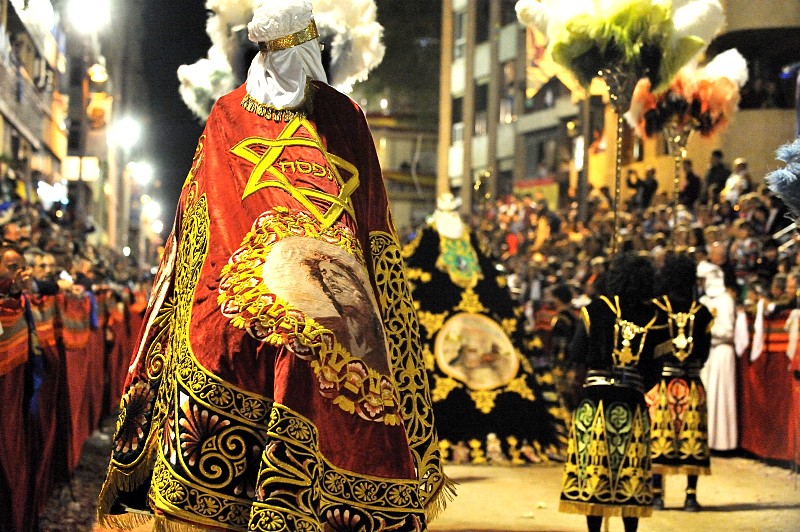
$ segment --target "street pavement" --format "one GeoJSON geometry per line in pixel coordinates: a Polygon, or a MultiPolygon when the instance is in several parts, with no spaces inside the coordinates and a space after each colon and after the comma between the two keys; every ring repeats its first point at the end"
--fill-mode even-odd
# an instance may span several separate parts
{"type": "MultiPolygon", "coordinates": [[[[640,521],[639,531],[721,531],[728,532],[751,531],[800,531],[800,476],[795,476],[787,469],[768,466],[758,461],[742,458],[716,458],[712,459],[713,476],[699,478],[698,499],[703,506],[703,512],[691,514],[682,511],[685,477],[666,477],[666,509],[640,521]]],[[[557,512],[562,469],[562,464],[545,463],[522,467],[452,465],[446,467],[446,473],[458,483],[456,499],[450,502],[442,516],[429,525],[430,532],[458,531],[463,532],[580,531],[586,529],[584,516],[557,512]]],[[[40,531],[80,532],[97,531],[94,522],[96,499],[107,466],[114,419],[109,418],[87,443],[70,487],[55,494],[42,517],[40,531]]],[[[608,532],[619,532],[623,530],[621,519],[613,517],[608,523],[608,532]]]]}
{"type": "MultiPolygon", "coordinates": [[[[666,509],[640,520],[640,532],[657,531],[800,531],[800,478],[787,469],[770,466],[754,460],[743,458],[716,458],[712,459],[712,476],[699,478],[698,500],[704,509],[697,514],[682,511],[686,477],[666,476],[666,509]]],[[[520,467],[503,467],[454,465],[446,468],[445,473],[458,483],[456,499],[450,502],[444,514],[430,525],[430,532],[460,531],[465,532],[524,531],[575,531],[586,530],[584,515],[558,513],[562,465],[551,463],[520,467]]],[[[623,530],[622,519],[610,518],[603,529],[615,532],[623,530]]]]}

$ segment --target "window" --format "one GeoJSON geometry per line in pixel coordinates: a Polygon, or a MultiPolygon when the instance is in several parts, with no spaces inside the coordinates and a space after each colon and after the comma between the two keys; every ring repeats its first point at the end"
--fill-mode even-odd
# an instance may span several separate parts
{"type": "Polygon", "coordinates": [[[553,128],[543,131],[539,131],[525,135],[524,141],[525,147],[525,179],[539,179],[551,176],[556,166],[556,157],[558,128],[553,128]]]}
{"type": "Polygon", "coordinates": [[[453,58],[458,59],[464,57],[466,45],[466,14],[464,11],[454,12],[453,31],[454,46],[453,53],[453,58]]]}
{"type": "Polygon", "coordinates": [[[475,25],[476,23],[475,31],[476,43],[480,43],[488,40],[490,32],[490,13],[489,0],[477,0],[476,5],[476,16],[475,25]]]}
{"type": "Polygon", "coordinates": [[[487,112],[488,102],[488,84],[484,82],[484,83],[476,85],[474,98],[475,104],[474,134],[477,136],[486,134],[488,130],[487,112]]]}
{"type": "Polygon", "coordinates": [[[452,143],[463,141],[463,131],[464,127],[463,120],[463,97],[452,98],[452,143]]]}
{"type": "Polygon", "coordinates": [[[515,7],[518,0],[501,0],[501,26],[504,26],[515,23],[518,21],[515,7]]]}
{"type": "Polygon", "coordinates": [[[500,90],[499,122],[507,124],[513,122],[515,109],[514,108],[516,83],[515,82],[515,73],[516,71],[515,60],[511,60],[503,63],[502,67],[503,83],[500,90]]]}

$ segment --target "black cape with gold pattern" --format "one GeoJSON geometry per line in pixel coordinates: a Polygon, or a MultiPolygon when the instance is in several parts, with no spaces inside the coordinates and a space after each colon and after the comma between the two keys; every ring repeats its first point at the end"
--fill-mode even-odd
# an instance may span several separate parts
{"type": "Polygon", "coordinates": [[[520,464],[544,460],[558,455],[566,442],[566,412],[555,391],[552,374],[544,370],[535,372],[528,361],[529,354],[520,311],[506,289],[505,278],[467,232],[461,239],[444,238],[434,227],[426,226],[403,250],[421,327],[421,338],[432,389],[433,405],[444,459],[454,463],[473,463],[520,464]]]}

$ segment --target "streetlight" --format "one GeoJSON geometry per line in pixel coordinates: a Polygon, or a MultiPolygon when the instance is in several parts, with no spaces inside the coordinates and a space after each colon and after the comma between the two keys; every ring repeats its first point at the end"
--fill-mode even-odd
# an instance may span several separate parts
{"type": "Polygon", "coordinates": [[[156,220],[160,215],[162,211],[160,204],[153,200],[149,196],[145,195],[141,197],[142,209],[142,218],[149,221],[156,220]]]}
{"type": "Polygon", "coordinates": [[[130,178],[137,184],[144,187],[151,182],[154,174],[154,170],[151,164],[147,162],[135,161],[129,161],[126,166],[126,170],[130,178]]]}
{"type": "Polygon", "coordinates": [[[112,132],[113,139],[116,144],[122,147],[126,154],[130,154],[131,149],[137,144],[141,137],[142,131],[142,127],[138,121],[131,117],[127,116],[120,119],[114,124],[112,132]]]}

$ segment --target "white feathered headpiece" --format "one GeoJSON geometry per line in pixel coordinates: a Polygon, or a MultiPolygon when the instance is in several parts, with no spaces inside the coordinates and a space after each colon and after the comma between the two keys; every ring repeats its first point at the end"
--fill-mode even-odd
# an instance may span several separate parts
{"type": "MultiPolygon", "coordinates": [[[[181,83],[180,93],[189,108],[201,118],[205,118],[216,99],[244,81],[235,74],[233,65],[246,48],[254,46],[244,35],[255,8],[265,4],[276,6],[282,4],[283,0],[206,0],[206,8],[213,13],[207,24],[207,30],[212,42],[208,57],[190,65],[182,65],[177,72],[181,83]]],[[[383,28],[376,20],[375,0],[313,0],[313,10],[320,37],[330,52],[331,62],[328,72],[329,84],[344,92],[350,92],[354,83],[365,80],[370,71],[382,62],[385,50],[382,41],[383,28]]]]}

